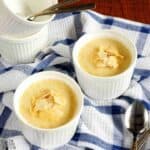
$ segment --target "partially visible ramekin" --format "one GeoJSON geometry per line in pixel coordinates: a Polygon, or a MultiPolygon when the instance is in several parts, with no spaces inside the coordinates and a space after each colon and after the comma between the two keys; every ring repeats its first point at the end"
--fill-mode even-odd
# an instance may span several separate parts
{"type": "Polygon", "coordinates": [[[86,34],[81,37],[76,43],[73,49],[73,60],[77,77],[79,83],[86,95],[92,98],[97,101],[98,100],[103,100],[112,99],[117,97],[124,93],[125,91],[129,86],[133,72],[136,62],[137,56],[137,52],[136,48],[132,42],[127,38],[121,34],[115,31],[111,30],[102,30],[97,33],[86,34]],[[123,72],[119,74],[109,77],[100,77],[92,75],[85,71],[80,65],[78,61],[78,55],[81,48],[90,41],[96,38],[111,38],[121,42],[122,43],[130,50],[132,58],[130,66],[123,72]]]}
{"type": "Polygon", "coordinates": [[[18,38],[2,37],[0,35],[0,53],[1,57],[7,61],[9,63],[14,64],[21,63],[25,63],[32,62],[39,51],[43,49],[48,43],[48,26],[45,26],[41,31],[31,36],[25,37],[27,38],[22,38],[18,39],[18,38]]]}
{"type": "Polygon", "coordinates": [[[17,116],[22,126],[22,128],[21,130],[24,135],[26,138],[28,140],[33,144],[40,146],[42,148],[49,149],[53,149],[61,146],[69,142],[73,136],[77,127],[79,121],[80,115],[82,111],[83,107],[83,95],[80,88],[76,82],[73,79],[66,75],[62,73],[54,71],[44,71],[46,72],[41,72],[33,75],[31,76],[21,83],[21,84],[17,89],[14,96],[14,109],[17,116]],[[72,89],[75,93],[77,97],[77,107],[76,112],[74,116],[70,121],[63,125],[59,127],[52,129],[42,129],[34,126],[28,123],[24,117],[23,117],[19,111],[19,104],[20,98],[24,91],[29,86],[33,83],[40,80],[44,80],[45,79],[56,79],[61,80],[71,87],[72,89]]]}
{"type": "MultiPolygon", "coordinates": [[[[38,32],[54,18],[54,15],[53,15],[48,19],[44,21],[35,22],[33,21],[28,21],[19,16],[20,15],[15,14],[15,10],[11,9],[12,5],[14,9],[18,9],[20,9],[24,6],[21,6],[18,8],[19,6],[15,6],[13,5],[17,5],[19,2],[8,0],[1,0],[0,3],[0,35],[3,36],[18,37],[24,37],[29,36],[38,32]]],[[[55,0],[52,0],[51,5],[55,4],[59,1],[55,0]]]]}

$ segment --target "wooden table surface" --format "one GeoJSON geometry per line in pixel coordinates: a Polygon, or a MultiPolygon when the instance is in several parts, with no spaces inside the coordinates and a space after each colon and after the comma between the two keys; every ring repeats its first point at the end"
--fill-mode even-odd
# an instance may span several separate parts
{"type": "Polygon", "coordinates": [[[132,20],[141,22],[145,23],[150,24],[150,0],[79,0],[82,1],[78,3],[80,3],[95,2],[97,6],[98,7],[94,10],[96,11],[103,14],[107,15],[120,17],[122,18],[126,18],[132,20]]]}

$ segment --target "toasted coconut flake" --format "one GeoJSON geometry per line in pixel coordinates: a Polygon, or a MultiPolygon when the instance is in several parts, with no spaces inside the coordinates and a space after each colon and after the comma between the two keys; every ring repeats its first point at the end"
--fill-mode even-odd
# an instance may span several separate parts
{"type": "Polygon", "coordinates": [[[119,65],[118,60],[119,59],[117,58],[122,59],[125,57],[121,55],[116,49],[112,48],[111,47],[110,45],[108,48],[100,47],[98,51],[97,52],[97,53],[95,61],[94,59],[96,67],[106,67],[117,68],[119,65]]]}

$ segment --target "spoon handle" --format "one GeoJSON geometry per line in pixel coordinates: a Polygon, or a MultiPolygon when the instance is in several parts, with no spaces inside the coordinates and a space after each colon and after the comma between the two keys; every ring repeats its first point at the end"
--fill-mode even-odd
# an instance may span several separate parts
{"type": "Polygon", "coordinates": [[[88,3],[86,4],[85,4],[77,6],[73,6],[66,8],[59,9],[57,10],[53,10],[52,14],[53,13],[62,13],[71,12],[83,10],[95,8],[95,3],[88,3]]]}
{"type": "Polygon", "coordinates": [[[78,6],[73,6],[71,7],[58,9],[50,10],[46,12],[42,12],[32,16],[27,17],[27,20],[32,21],[37,17],[40,16],[54,14],[64,13],[78,11],[90,9],[95,8],[95,3],[87,3],[89,4],[85,4],[78,6]]]}
{"type": "Polygon", "coordinates": [[[75,6],[71,7],[58,9],[52,10],[49,11],[44,13],[38,14],[35,16],[43,15],[54,14],[63,13],[76,11],[90,9],[95,8],[95,3],[87,3],[89,4],[84,4],[79,6],[75,6]]]}
{"type": "Polygon", "coordinates": [[[133,144],[131,150],[138,150],[137,147],[137,140],[134,136],[134,139],[133,144]]]}
{"type": "Polygon", "coordinates": [[[137,143],[135,141],[135,144],[134,142],[131,150],[138,150],[137,147],[137,143]]]}
{"type": "Polygon", "coordinates": [[[67,6],[74,3],[78,2],[80,0],[66,0],[62,2],[61,2],[49,7],[50,8],[47,8],[41,12],[45,13],[43,12],[48,12],[48,11],[61,8],[65,6],[67,6]]]}
{"type": "Polygon", "coordinates": [[[139,138],[137,142],[137,146],[138,150],[142,149],[140,148],[143,147],[144,144],[146,139],[147,139],[150,134],[150,129],[149,129],[145,131],[139,138]]]}

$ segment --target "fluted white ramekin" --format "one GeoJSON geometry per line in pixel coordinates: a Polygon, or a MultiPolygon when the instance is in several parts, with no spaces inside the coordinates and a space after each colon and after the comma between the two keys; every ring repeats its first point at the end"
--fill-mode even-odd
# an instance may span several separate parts
{"type": "Polygon", "coordinates": [[[28,140],[33,144],[40,146],[42,148],[49,149],[53,149],[63,145],[69,142],[73,136],[77,127],[80,116],[83,106],[83,95],[80,88],[76,82],[71,78],[69,76],[59,72],[53,71],[47,71],[39,73],[31,76],[21,83],[21,84],[17,89],[14,96],[14,109],[17,116],[22,126],[22,132],[26,138],[28,140]],[[59,127],[52,129],[42,129],[34,126],[28,123],[19,111],[19,104],[20,98],[26,88],[27,88],[33,83],[40,80],[44,80],[45,79],[57,79],[62,81],[69,85],[75,93],[77,97],[77,105],[76,112],[74,116],[70,121],[63,125],[59,127]]]}
{"type": "MultiPolygon", "coordinates": [[[[17,6],[16,4],[20,3],[20,2],[8,0],[0,0],[0,35],[3,36],[19,37],[23,37],[30,36],[30,35],[40,31],[40,30],[54,18],[54,15],[53,15],[48,19],[44,21],[36,22],[32,21],[28,21],[24,19],[18,15],[15,14],[15,10],[13,9],[20,9],[25,6],[17,6]]],[[[52,5],[58,2],[57,0],[52,0],[51,2],[51,6],[52,5]]]]}
{"type": "Polygon", "coordinates": [[[45,26],[41,31],[31,36],[24,38],[17,39],[8,37],[1,37],[0,35],[0,53],[1,57],[7,61],[7,62],[11,64],[24,63],[28,63],[33,61],[38,52],[42,50],[48,43],[48,26],[45,26]]]}
{"type": "Polygon", "coordinates": [[[111,30],[102,30],[97,33],[86,34],[81,37],[76,43],[73,49],[73,60],[77,77],[79,83],[81,87],[86,94],[87,95],[95,100],[99,100],[112,99],[117,97],[124,93],[125,91],[129,86],[133,72],[136,63],[137,55],[137,51],[135,45],[127,38],[121,34],[115,31],[111,30]],[[85,71],[80,65],[78,61],[78,55],[81,48],[90,41],[96,38],[111,38],[121,42],[122,43],[128,48],[131,54],[132,58],[130,66],[123,72],[119,74],[109,77],[101,77],[92,75],[85,71]]]}

